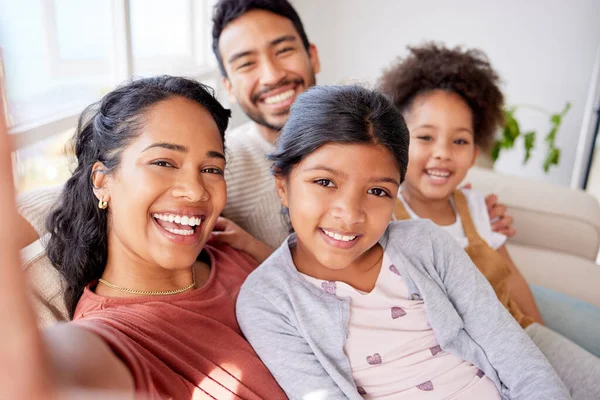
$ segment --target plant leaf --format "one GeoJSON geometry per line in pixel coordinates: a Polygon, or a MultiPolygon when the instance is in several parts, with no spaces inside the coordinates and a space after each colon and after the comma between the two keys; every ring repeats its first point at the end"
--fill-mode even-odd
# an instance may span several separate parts
{"type": "Polygon", "coordinates": [[[560,160],[560,149],[554,147],[554,148],[549,149],[549,151],[544,162],[543,166],[545,173],[548,173],[549,169],[551,165],[558,165],[558,164],[560,160]]]}
{"type": "Polygon", "coordinates": [[[495,141],[492,147],[491,151],[490,156],[493,162],[497,161],[497,160],[499,157],[501,146],[501,141],[495,141]]]}
{"type": "Polygon", "coordinates": [[[532,150],[533,150],[535,143],[536,133],[535,131],[531,131],[524,134],[525,156],[523,163],[524,164],[526,164],[529,159],[530,159],[532,150]]]}
{"type": "Polygon", "coordinates": [[[505,124],[503,134],[503,136],[506,141],[506,146],[510,143],[510,147],[506,147],[504,148],[509,148],[514,146],[515,141],[520,134],[520,128],[518,122],[514,116],[514,110],[505,110],[505,124]]]}

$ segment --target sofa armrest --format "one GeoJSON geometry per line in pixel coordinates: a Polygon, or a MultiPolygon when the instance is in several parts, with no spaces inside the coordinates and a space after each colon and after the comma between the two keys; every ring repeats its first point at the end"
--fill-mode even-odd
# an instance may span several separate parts
{"type": "Polygon", "coordinates": [[[562,252],[595,261],[600,244],[600,206],[594,197],[583,191],[515,176],[504,175],[490,170],[472,167],[465,181],[471,183],[474,189],[486,194],[493,193],[497,195],[501,203],[507,205],[509,214],[514,217],[514,227],[518,233],[508,242],[562,252]]]}
{"type": "Polygon", "coordinates": [[[600,292],[597,287],[600,280],[600,269],[597,264],[589,260],[574,255],[510,243],[507,247],[511,257],[528,283],[544,287],[567,295],[600,308],[600,292]]]}

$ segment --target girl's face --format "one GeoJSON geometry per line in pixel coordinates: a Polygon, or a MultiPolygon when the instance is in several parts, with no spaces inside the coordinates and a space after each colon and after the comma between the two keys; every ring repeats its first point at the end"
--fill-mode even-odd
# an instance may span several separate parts
{"type": "Polygon", "coordinates": [[[414,99],[410,108],[404,115],[410,132],[409,161],[406,178],[403,189],[409,191],[409,195],[421,197],[426,200],[446,200],[462,181],[474,163],[478,152],[474,142],[473,116],[470,108],[462,98],[457,94],[440,90],[436,90],[419,95],[414,99]]]}
{"type": "Polygon", "coordinates": [[[305,262],[318,263],[317,266],[338,270],[360,262],[369,252],[381,237],[390,221],[400,182],[400,173],[395,160],[390,151],[381,145],[363,144],[326,144],[306,157],[294,167],[288,177],[277,177],[276,183],[283,205],[288,207],[292,225],[297,235],[298,241],[295,258],[302,257],[305,262]]]}
{"type": "MultiPolygon", "coordinates": [[[[210,113],[196,102],[180,97],[173,97],[153,105],[143,116],[140,135],[123,151],[120,165],[111,173],[105,176],[97,195],[104,195],[108,201],[109,223],[109,262],[127,262],[174,270],[188,268],[192,265],[201,251],[226,201],[226,187],[223,175],[225,164],[223,144],[216,124],[210,113]]],[[[95,179],[102,175],[97,173],[95,179]]]]}

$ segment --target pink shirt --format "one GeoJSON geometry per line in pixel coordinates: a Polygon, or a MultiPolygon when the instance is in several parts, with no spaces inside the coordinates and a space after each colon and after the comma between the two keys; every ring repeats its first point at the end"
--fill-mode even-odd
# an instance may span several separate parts
{"type": "MultiPolygon", "coordinates": [[[[407,285],[397,269],[384,253],[381,270],[374,289],[369,293],[361,292],[342,282],[335,282],[337,297],[347,297],[351,298],[349,332],[344,348],[350,362],[354,381],[365,399],[405,399],[409,400],[450,399],[456,400],[479,399],[501,399],[493,382],[482,373],[477,367],[442,350],[429,323],[424,302],[419,299],[411,300],[407,285]]],[[[312,283],[322,288],[333,283],[304,276],[312,283]]]]}

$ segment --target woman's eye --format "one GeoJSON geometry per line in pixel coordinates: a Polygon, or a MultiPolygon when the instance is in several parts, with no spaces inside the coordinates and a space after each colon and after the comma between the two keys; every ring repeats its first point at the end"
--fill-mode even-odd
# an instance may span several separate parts
{"type": "Polygon", "coordinates": [[[219,168],[206,168],[201,170],[203,171],[201,172],[206,173],[221,175],[224,175],[224,172],[219,168]]]}
{"type": "Polygon", "coordinates": [[[169,167],[173,168],[174,166],[170,163],[166,161],[162,160],[160,160],[152,162],[152,164],[157,166],[164,167],[169,167]]]}
{"type": "Polygon", "coordinates": [[[371,188],[373,189],[369,189],[368,193],[380,197],[386,197],[384,196],[390,197],[388,193],[384,189],[378,188],[371,188]]]}
{"type": "Polygon", "coordinates": [[[417,139],[425,141],[431,141],[433,138],[429,135],[420,135],[422,136],[417,136],[417,139]]]}
{"type": "Polygon", "coordinates": [[[333,187],[334,185],[332,181],[327,179],[319,179],[315,181],[315,183],[321,186],[328,187],[333,187]]]}

